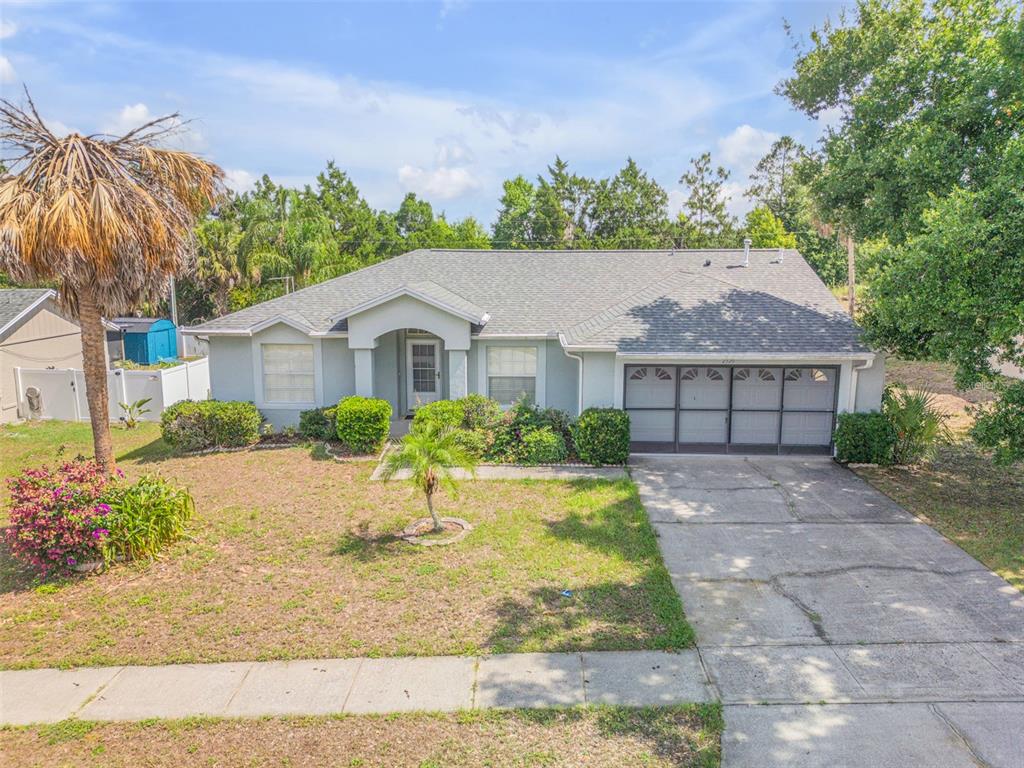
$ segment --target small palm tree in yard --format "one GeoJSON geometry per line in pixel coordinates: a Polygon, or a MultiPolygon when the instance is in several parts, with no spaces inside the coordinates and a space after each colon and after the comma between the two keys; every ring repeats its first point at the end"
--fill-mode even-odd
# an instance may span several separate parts
{"type": "Polygon", "coordinates": [[[175,114],[154,120],[122,136],[68,134],[60,138],[47,128],[30,100],[25,110],[6,99],[0,99],[0,140],[7,172],[0,175],[0,267],[18,282],[57,284],[64,307],[80,320],[85,381],[96,460],[106,473],[112,470],[113,461],[109,419],[105,330],[101,318],[124,314],[147,301],[158,301],[166,295],[169,278],[190,266],[193,255],[193,226],[218,196],[222,171],[216,166],[191,154],[158,146],[181,125],[175,114]]]}
{"type": "Polygon", "coordinates": [[[454,494],[457,490],[452,470],[459,469],[474,471],[478,460],[463,448],[458,439],[458,430],[431,423],[416,427],[404,437],[399,447],[387,456],[382,475],[384,479],[389,479],[402,470],[410,470],[410,483],[424,492],[428,509],[434,525],[434,531],[439,532],[444,529],[433,503],[433,495],[442,487],[454,494]]]}

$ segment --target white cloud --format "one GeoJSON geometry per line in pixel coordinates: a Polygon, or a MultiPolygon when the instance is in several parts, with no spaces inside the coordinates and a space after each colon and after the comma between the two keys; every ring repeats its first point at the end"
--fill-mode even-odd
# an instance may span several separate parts
{"type": "Polygon", "coordinates": [[[6,39],[14,36],[18,29],[16,23],[6,20],[0,20],[0,39],[6,39]]]}
{"type": "Polygon", "coordinates": [[[253,188],[257,179],[257,176],[243,169],[225,169],[225,185],[236,192],[241,193],[249,191],[253,188]]]}
{"type": "Polygon", "coordinates": [[[450,15],[458,11],[464,10],[469,4],[468,0],[441,0],[440,15],[440,19],[445,19],[450,15]]]}
{"type": "MultiPolygon", "coordinates": [[[[142,126],[158,117],[146,104],[141,102],[133,105],[125,105],[116,116],[103,125],[102,132],[117,136],[125,134],[142,126]]],[[[207,145],[206,139],[200,130],[192,123],[183,123],[179,120],[174,121],[175,128],[171,133],[161,137],[158,142],[165,147],[193,152],[202,151],[207,145]]]]}
{"type": "Polygon", "coordinates": [[[76,131],[61,121],[53,119],[44,118],[44,122],[49,131],[59,138],[66,136],[76,131]]]}
{"type": "MultiPolygon", "coordinates": [[[[693,49],[718,50],[726,39],[743,37],[727,25],[711,39],[702,34],[684,46],[626,58],[578,55],[559,50],[534,51],[516,60],[521,80],[548,83],[537,91],[495,96],[492,92],[443,89],[402,81],[381,81],[281,61],[229,55],[136,39],[108,30],[50,18],[37,22],[70,39],[84,40],[131,72],[133,62],[145,62],[144,73],[157,73],[155,82],[140,80],[130,85],[146,88],[148,104],[131,104],[109,119],[109,127],[137,128],[128,118],[152,117],[168,104],[181,109],[186,117],[201,117],[202,135],[193,124],[186,129],[194,148],[209,146],[212,158],[228,168],[269,172],[277,182],[309,183],[329,158],[347,171],[374,207],[394,207],[406,190],[457,202],[449,209],[455,216],[472,212],[487,221],[493,214],[503,178],[520,173],[534,177],[559,154],[577,171],[595,176],[613,173],[630,154],[670,191],[689,158],[714,145],[716,119],[724,107],[742,105],[771,91],[760,83],[772,75],[741,42],[743,67],[757,71],[756,86],[729,88],[729,79],[694,63],[693,49]],[[185,96],[166,93],[168,74],[191,85],[185,96]]],[[[733,169],[733,179],[745,183],[748,170],[733,163],[755,154],[741,146],[775,134],[743,125],[721,140],[715,158],[733,169]]],[[[96,87],[81,97],[112,106],[110,93],[96,87]]],[[[243,186],[247,172],[238,170],[227,184],[243,186]]],[[[67,119],[92,129],[87,118],[73,113],[67,119]]],[[[748,28],[763,22],[761,18],[741,19],[748,28]]],[[[507,55],[494,52],[496,66],[507,55]]]]}
{"type": "Polygon", "coordinates": [[[11,83],[15,82],[17,78],[17,74],[12,64],[6,56],[0,55],[0,83],[11,83]]]}
{"type": "Polygon", "coordinates": [[[121,135],[137,128],[150,121],[154,117],[145,103],[124,106],[115,118],[103,127],[103,131],[110,134],[121,135]]]}
{"type": "Polygon", "coordinates": [[[729,134],[719,139],[717,143],[721,159],[736,172],[744,172],[744,176],[748,175],[773,144],[780,136],[776,133],[760,129],[744,124],[736,128],[729,134]]]}

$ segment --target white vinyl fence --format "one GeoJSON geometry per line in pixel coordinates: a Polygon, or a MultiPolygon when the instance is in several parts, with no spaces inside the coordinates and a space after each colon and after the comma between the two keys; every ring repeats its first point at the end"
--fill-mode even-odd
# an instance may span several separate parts
{"type": "MultiPolygon", "coordinates": [[[[116,369],[108,371],[109,410],[111,421],[116,421],[124,414],[118,403],[130,404],[144,398],[152,398],[145,407],[151,410],[141,418],[148,421],[158,421],[165,407],[182,400],[204,400],[210,397],[209,367],[208,359],[204,358],[173,367],[155,370],[134,370],[116,369]]],[[[22,418],[82,421],[90,419],[83,371],[75,369],[37,369],[15,368],[19,402],[19,414],[22,418]],[[32,386],[39,392],[38,409],[31,409],[27,392],[32,386]]]]}

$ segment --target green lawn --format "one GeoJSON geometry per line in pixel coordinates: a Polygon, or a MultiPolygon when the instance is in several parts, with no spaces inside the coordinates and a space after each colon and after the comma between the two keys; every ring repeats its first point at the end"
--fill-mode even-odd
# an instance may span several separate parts
{"type": "Polygon", "coordinates": [[[423,714],[235,720],[202,719],[118,724],[70,720],[50,726],[0,729],[0,749],[14,765],[25,766],[179,766],[187,754],[187,764],[224,766],[301,765],[331,765],[356,767],[473,768],[486,765],[495,768],[561,767],[616,768],[635,765],[651,768],[713,768],[720,765],[721,707],[712,704],[646,709],[617,707],[516,711],[479,711],[450,714],[423,714]]]}
{"type": "MultiPolygon", "coordinates": [[[[5,668],[384,655],[416,655],[686,647],[693,637],[658,551],[656,539],[631,482],[465,482],[457,499],[441,497],[440,511],[467,519],[476,527],[461,543],[448,547],[414,547],[393,535],[425,512],[422,497],[406,484],[369,482],[372,462],[339,463],[305,447],[186,457],[172,457],[160,440],[153,425],[133,432],[114,431],[119,464],[130,477],[153,472],[190,488],[198,509],[188,538],[170,547],[157,562],[124,565],[98,576],[41,584],[0,554],[0,665],[5,668]]],[[[0,455],[6,474],[27,466],[89,450],[88,426],[50,423],[0,428],[0,455]]]]}
{"type": "Polygon", "coordinates": [[[857,473],[923,519],[1023,592],[1024,590],[1024,466],[1005,468],[994,466],[988,456],[966,442],[942,447],[936,458],[917,467],[882,468],[866,467],[854,469],[857,473]]]}

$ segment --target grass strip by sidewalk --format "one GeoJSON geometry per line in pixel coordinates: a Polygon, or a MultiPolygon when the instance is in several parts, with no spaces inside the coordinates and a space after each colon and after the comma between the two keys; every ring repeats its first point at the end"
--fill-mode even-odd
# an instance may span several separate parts
{"type": "Polygon", "coordinates": [[[475,711],[447,714],[242,719],[196,719],[131,723],[102,723],[74,720],[43,726],[0,729],[0,752],[18,766],[49,766],[68,763],[83,766],[178,766],[182,764],[227,766],[258,765],[445,768],[551,766],[602,768],[641,766],[652,768],[714,768],[720,764],[720,740],[723,724],[720,704],[703,704],[657,708],[595,707],[539,710],[475,711]]]}

